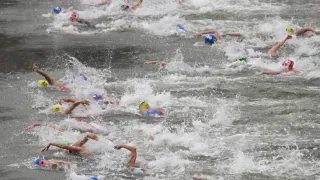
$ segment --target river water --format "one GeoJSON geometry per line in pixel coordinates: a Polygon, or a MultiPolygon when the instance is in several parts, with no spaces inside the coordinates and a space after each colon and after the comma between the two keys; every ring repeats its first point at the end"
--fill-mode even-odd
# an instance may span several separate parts
{"type": "Polygon", "coordinates": [[[1,134],[0,179],[75,179],[86,180],[93,176],[103,179],[189,179],[196,177],[211,179],[291,179],[320,179],[320,152],[319,112],[320,74],[319,63],[320,35],[305,39],[290,39],[280,50],[280,62],[276,63],[254,50],[269,48],[285,35],[285,27],[320,26],[320,0],[186,0],[182,5],[173,0],[147,0],[134,12],[119,12],[120,1],[114,1],[112,5],[105,7],[92,6],[97,0],[50,1],[46,0],[41,1],[1,0],[0,5],[0,112],[1,134]],[[88,121],[99,121],[108,128],[108,135],[98,135],[99,141],[90,140],[85,146],[94,154],[89,157],[74,157],[54,148],[41,154],[40,149],[49,142],[65,139],[74,141],[84,136],[72,128],[77,125],[73,118],[51,112],[51,104],[64,97],[92,100],[88,121]],[[32,71],[32,63],[37,63],[43,69],[72,89],[71,93],[62,92],[52,88],[38,88],[36,81],[43,78],[32,71]],[[213,28],[221,32],[238,31],[244,35],[239,38],[227,38],[212,46],[205,46],[201,39],[194,38],[195,32],[213,28]],[[113,150],[115,144],[128,144],[137,147],[138,161],[143,163],[148,175],[142,176],[128,172],[126,165],[130,154],[124,150],[113,150]],[[65,7],[74,6],[81,18],[89,21],[97,28],[93,29],[68,23],[69,14],[62,14],[52,17],[49,12],[53,5],[65,7]],[[72,170],[62,171],[34,168],[31,160],[42,155],[47,159],[58,159],[73,162],[72,170]],[[286,58],[293,59],[300,73],[275,76],[263,76],[259,74],[265,69],[277,69],[286,58]],[[168,114],[165,118],[149,119],[139,115],[138,106],[144,99],[154,106],[164,108],[168,114]],[[120,105],[99,104],[91,99],[91,94],[101,93],[121,99],[120,105]],[[37,121],[55,123],[68,130],[60,134],[49,127],[39,127],[26,131],[26,126],[37,121]],[[163,60],[170,63],[164,68],[143,64],[148,60],[163,60]],[[249,62],[238,62],[234,60],[237,55],[249,55],[249,62]],[[186,32],[176,28],[177,24],[185,25],[186,32]],[[84,82],[79,73],[85,73],[88,79],[84,82]],[[155,140],[147,139],[151,134],[155,140]]]}

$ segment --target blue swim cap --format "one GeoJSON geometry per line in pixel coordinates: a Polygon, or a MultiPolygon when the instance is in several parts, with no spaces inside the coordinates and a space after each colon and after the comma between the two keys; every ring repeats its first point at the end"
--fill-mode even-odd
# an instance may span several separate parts
{"type": "Polygon", "coordinates": [[[90,180],[97,180],[99,179],[95,176],[91,177],[90,176],[90,180]]]}
{"type": "Polygon", "coordinates": [[[57,6],[55,7],[53,7],[52,10],[54,13],[58,14],[62,11],[61,7],[57,6]]]}
{"type": "Polygon", "coordinates": [[[94,99],[97,101],[103,99],[102,95],[97,94],[93,94],[92,98],[93,96],[93,100],[94,99]]]}
{"type": "Polygon", "coordinates": [[[39,163],[42,162],[40,161],[44,159],[42,158],[36,158],[33,162],[33,163],[35,166],[39,166],[39,163]]]}
{"type": "Polygon", "coordinates": [[[210,45],[214,44],[217,40],[216,36],[215,36],[212,34],[207,34],[204,36],[204,40],[206,44],[210,44],[210,45]]]}

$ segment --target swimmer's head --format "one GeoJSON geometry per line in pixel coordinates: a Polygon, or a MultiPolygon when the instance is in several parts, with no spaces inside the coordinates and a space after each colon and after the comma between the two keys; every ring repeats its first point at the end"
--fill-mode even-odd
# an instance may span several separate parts
{"type": "Polygon", "coordinates": [[[246,56],[237,56],[236,59],[238,61],[247,61],[248,57],[246,56]]]}
{"type": "Polygon", "coordinates": [[[38,80],[38,83],[37,81],[38,85],[46,87],[49,85],[48,81],[44,80],[38,80]]]}
{"type": "Polygon", "coordinates": [[[97,101],[99,100],[102,100],[103,99],[102,95],[98,94],[94,94],[93,93],[92,98],[97,101]]]}
{"type": "Polygon", "coordinates": [[[149,102],[144,101],[140,103],[139,108],[139,109],[144,108],[149,108],[150,107],[148,103],[149,102]]]}
{"type": "Polygon", "coordinates": [[[37,158],[33,161],[33,165],[38,166],[42,166],[42,167],[46,166],[47,162],[45,159],[41,158],[37,158]]]}
{"type": "Polygon", "coordinates": [[[61,108],[60,105],[56,105],[58,104],[52,106],[52,110],[55,112],[61,112],[61,108]]]}
{"type": "Polygon", "coordinates": [[[286,26],[286,31],[290,34],[294,34],[294,29],[292,27],[288,26],[287,28],[286,26]]]}
{"type": "Polygon", "coordinates": [[[78,20],[79,16],[78,15],[74,10],[71,15],[70,20],[71,21],[73,22],[78,20]]]}
{"type": "Polygon", "coordinates": [[[57,6],[55,7],[53,7],[52,10],[54,13],[58,14],[62,11],[61,7],[57,6]]]}
{"type": "Polygon", "coordinates": [[[207,34],[203,36],[204,40],[205,43],[210,45],[214,44],[217,40],[216,36],[215,36],[212,34],[207,34]]]}
{"type": "Polygon", "coordinates": [[[90,176],[90,180],[97,180],[99,179],[95,176],[91,177],[90,176]]]}
{"type": "Polygon", "coordinates": [[[289,60],[285,60],[282,64],[282,66],[286,67],[288,70],[292,70],[294,65],[294,62],[292,60],[288,59],[289,60]]]}
{"type": "Polygon", "coordinates": [[[121,5],[121,9],[124,11],[127,11],[130,7],[127,5],[121,5]]]}

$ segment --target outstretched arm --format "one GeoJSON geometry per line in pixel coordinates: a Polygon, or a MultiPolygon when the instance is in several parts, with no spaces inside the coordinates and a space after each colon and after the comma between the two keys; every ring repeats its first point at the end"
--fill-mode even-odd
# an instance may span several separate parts
{"type": "Polygon", "coordinates": [[[311,27],[305,27],[301,29],[296,31],[296,35],[299,36],[304,34],[305,32],[310,31],[315,32],[316,33],[315,29],[311,27]]]}
{"type": "Polygon", "coordinates": [[[131,9],[135,9],[144,1],[142,0],[138,0],[137,2],[132,5],[131,9]]]}
{"type": "Polygon", "coordinates": [[[169,63],[162,61],[146,61],[145,64],[154,64],[162,66],[165,66],[169,63]]]}
{"type": "Polygon", "coordinates": [[[207,30],[209,31],[205,31],[197,33],[196,34],[195,36],[198,37],[202,36],[200,35],[209,34],[214,34],[219,41],[221,38],[219,34],[216,30],[207,30]]]}
{"type": "Polygon", "coordinates": [[[267,53],[268,54],[272,55],[270,56],[275,56],[277,55],[277,51],[286,41],[287,40],[292,38],[292,36],[290,35],[286,35],[283,39],[270,49],[267,53]]]}
{"type": "Polygon", "coordinates": [[[50,143],[44,147],[41,151],[41,152],[46,151],[51,147],[49,146],[55,146],[60,148],[65,149],[72,151],[81,151],[82,149],[81,147],[75,146],[71,146],[60,143],[54,142],[55,143],[50,143]]]}
{"type": "Polygon", "coordinates": [[[99,6],[104,5],[108,5],[112,3],[107,0],[105,0],[103,1],[98,4],[99,6]]]}
{"type": "Polygon", "coordinates": [[[33,66],[34,71],[41,75],[47,80],[50,85],[54,85],[55,81],[51,76],[44,72],[40,70],[39,69],[37,65],[35,63],[33,66]]]}
{"type": "Polygon", "coordinates": [[[65,98],[60,100],[56,103],[62,104],[60,103],[64,102],[69,103],[69,102],[73,103],[77,102],[77,100],[73,98],[65,98]]]}
{"type": "Polygon", "coordinates": [[[67,8],[69,9],[63,10],[63,13],[65,13],[69,12],[74,11],[74,8],[72,7],[67,8]]]}
{"type": "Polygon", "coordinates": [[[230,32],[232,33],[227,33],[220,35],[223,36],[242,36],[241,33],[237,32],[230,32]]]}
{"type": "Polygon", "coordinates": [[[64,129],[59,128],[53,124],[51,123],[35,123],[31,125],[26,128],[28,130],[29,130],[37,126],[48,126],[60,132],[64,132],[64,129]]]}
{"type": "Polygon", "coordinates": [[[81,104],[86,105],[90,105],[90,102],[87,100],[83,100],[81,101],[77,101],[74,103],[67,109],[65,111],[66,114],[71,114],[74,109],[79,105],[81,104]]]}
{"type": "Polygon", "coordinates": [[[131,153],[130,158],[128,162],[128,165],[133,167],[133,165],[134,167],[136,163],[137,151],[136,153],[136,148],[131,146],[123,145],[118,145],[114,146],[114,149],[120,150],[118,149],[124,148],[130,151],[131,153]]]}
{"type": "Polygon", "coordinates": [[[278,71],[265,71],[260,74],[262,75],[276,75],[281,74],[284,72],[278,71]]]}
{"type": "Polygon", "coordinates": [[[73,146],[77,146],[81,147],[82,146],[90,139],[88,138],[98,141],[98,138],[96,134],[92,133],[87,133],[89,134],[85,134],[87,135],[82,139],[72,144],[73,146]]]}

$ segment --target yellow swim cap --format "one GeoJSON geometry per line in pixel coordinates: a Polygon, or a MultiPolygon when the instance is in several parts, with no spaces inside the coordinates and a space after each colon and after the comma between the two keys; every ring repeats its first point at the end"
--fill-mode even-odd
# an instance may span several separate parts
{"type": "Polygon", "coordinates": [[[142,107],[149,108],[150,107],[148,103],[149,102],[144,101],[140,103],[139,108],[140,110],[142,107]]]}
{"type": "Polygon", "coordinates": [[[52,108],[53,111],[56,112],[60,112],[61,111],[61,107],[58,105],[53,105],[52,108]]]}
{"type": "Polygon", "coordinates": [[[292,27],[288,26],[286,29],[286,30],[289,34],[293,34],[294,33],[294,29],[292,27]]]}
{"type": "Polygon", "coordinates": [[[49,85],[48,81],[44,80],[38,80],[38,85],[43,86],[45,87],[49,85]]]}

